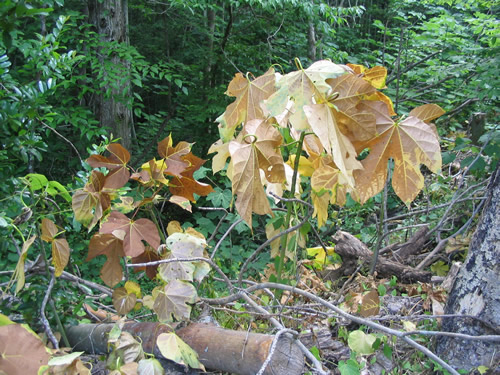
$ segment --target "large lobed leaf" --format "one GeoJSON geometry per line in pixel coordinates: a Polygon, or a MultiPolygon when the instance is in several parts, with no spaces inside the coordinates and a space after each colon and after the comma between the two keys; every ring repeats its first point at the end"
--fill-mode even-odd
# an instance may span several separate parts
{"type": "Polygon", "coordinates": [[[123,251],[126,256],[136,257],[143,253],[145,249],[144,245],[142,241],[146,242],[154,248],[152,249],[157,249],[160,244],[160,237],[156,225],[151,220],[143,218],[134,221],[118,211],[112,211],[109,216],[106,222],[102,224],[101,228],[99,232],[105,234],[111,234],[114,232],[121,231],[124,233],[123,238],[123,251]]]}
{"type": "Polygon", "coordinates": [[[260,169],[264,171],[267,181],[272,182],[284,182],[286,178],[283,159],[278,149],[282,142],[282,138],[279,132],[265,121],[259,120],[252,120],[246,124],[241,140],[231,141],[229,145],[229,151],[231,155],[233,168],[232,179],[232,186],[233,194],[237,195],[236,206],[238,212],[251,228],[252,224],[251,216],[253,212],[260,214],[271,214],[271,209],[268,200],[263,188],[260,173],[260,169]]]}

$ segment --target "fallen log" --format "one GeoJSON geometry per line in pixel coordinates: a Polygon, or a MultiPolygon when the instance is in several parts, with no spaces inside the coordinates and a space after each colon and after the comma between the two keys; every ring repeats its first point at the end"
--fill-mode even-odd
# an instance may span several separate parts
{"type": "MultiPolygon", "coordinates": [[[[335,280],[343,276],[350,275],[356,270],[359,260],[370,261],[373,256],[372,251],[361,241],[347,232],[339,231],[331,238],[335,245],[335,252],[343,258],[342,267],[336,270],[327,271],[328,273],[323,275],[323,279],[335,280]]],[[[377,274],[383,277],[390,277],[394,275],[400,280],[404,282],[431,282],[432,273],[418,270],[384,258],[379,257],[376,267],[377,274]]]]}
{"type": "MultiPolygon", "coordinates": [[[[192,323],[187,326],[176,330],[176,334],[197,352],[201,363],[208,369],[244,375],[257,374],[268,355],[275,336],[223,329],[212,325],[197,323],[192,323]]],[[[103,354],[108,352],[107,344],[108,334],[114,324],[82,324],[67,328],[68,339],[74,350],[83,351],[93,354],[103,354]]],[[[301,374],[304,366],[304,358],[300,349],[292,338],[281,335],[264,374],[269,375],[301,374]]],[[[126,323],[122,330],[130,333],[134,336],[139,338],[145,352],[153,353],[156,358],[164,358],[156,345],[156,339],[160,333],[172,332],[171,328],[163,324],[150,322],[142,323],[126,323]]]]}

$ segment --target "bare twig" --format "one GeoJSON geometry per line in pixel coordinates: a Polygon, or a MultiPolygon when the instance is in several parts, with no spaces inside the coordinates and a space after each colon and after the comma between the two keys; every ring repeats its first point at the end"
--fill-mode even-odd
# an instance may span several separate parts
{"type": "MultiPolygon", "coordinates": [[[[217,304],[223,300],[229,302],[231,302],[242,298],[254,304],[256,303],[249,298],[247,294],[257,290],[265,288],[286,290],[292,293],[295,293],[321,304],[346,319],[384,333],[395,336],[404,341],[411,346],[425,354],[425,355],[439,364],[453,375],[459,375],[459,373],[439,357],[431,351],[405,335],[405,333],[382,325],[366,319],[349,314],[331,303],[313,294],[291,286],[275,283],[266,282],[258,285],[252,286],[242,291],[222,299],[217,299],[217,304]]],[[[212,302],[208,300],[204,300],[209,304],[212,302]]],[[[212,300],[214,303],[216,300],[212,300]]]]}
{"type": "Polygon", "coordinates": [[[51,274],[51,278],[43,299],[40,310],[41,317],[41,321],[45,331],[54,348],[57,349],[59,348],[58,340],[56,338],[53,333],[47,318],[46,319],[45,310],[46,306],[50,297],[51,292],[55,282],[55,276],[53,271],[51,274]]]}
{"type": "Polygon", "coordinates": [[[242,222],[243,220],[244,219],[240,218],[232,224],[220,239],[217,243],[210,257],[210,259],[213,259],[218,249],[221,245],[224,240],[238,224],[242,222]]]}
{"type": "Polygon", "coordinates": [[[81,163],[83,163],[83,159],[82,159],[80,154],[77,149],[70,140],[69,140],[61,134],[58,131],[46,124],[42,121],[40,120],[41,125],[48,129],[55,133],[55,134],[61,138],[71,146],[77,155],[81,163]]]}

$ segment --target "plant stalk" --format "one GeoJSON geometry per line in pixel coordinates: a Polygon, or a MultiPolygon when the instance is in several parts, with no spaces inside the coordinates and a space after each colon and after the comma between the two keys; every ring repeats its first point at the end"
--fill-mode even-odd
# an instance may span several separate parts
{"type": "MultiPolygon", "coordinates": [[[[306,133],[307,132],[302,132],[299,139],[296,153],[294,163],[293,173],[290,191],[291,197],[293,197],[295,190],[297,182],[298,171],[300,159],[303,147],[303,143],[306,133]]],[[[277,272],[277,277],[278,283],[282,283],[282,274],[286,251],[288,239],[288,235],[286,235],[281,237],[279,260],[277,272]]],[[[285,230],[290,227],[292,213],[294,202],[286,202],[287,212],[285,220],[285,230]]]]}

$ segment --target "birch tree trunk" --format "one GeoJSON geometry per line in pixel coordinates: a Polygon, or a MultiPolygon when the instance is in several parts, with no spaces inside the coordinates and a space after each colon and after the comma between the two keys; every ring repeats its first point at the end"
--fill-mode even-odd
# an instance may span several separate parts
{"type": "MultiPolygon", "coordinates": [[[[486,335],[499,334],[500,326],[500,200],[500,171],[498,166],[492,176],[488,188],[487,200],[477,228],[470,243],[468,255],[456,278],[451,290],[445,309],[445,314],[457,314],[470,315],[480,319],[474,319],[448,318],[443,321],[443,330],[471,335],[486,335]]],[[[492,369],[493,373],[497,373],[500,357],[500,346],[498,342],[491,342],[464,340],[451,337],[440,337],[437,341],[437,354],[455,368],[470,370],[481,365],[492,369]]]]}
{"type": "MultiPolygon", "coordinates": [[[[132,108],[127,102],[131,97],[130,63],[120,57],[116,52],[109,48],[102,48],[99,52],[99,61],[103,70],[105,85],[102,92],[92,104],[96,116],[100,122],[101,126],[110,128],[114,138],[121,138],[120,143],[127,149],[132,143],[133,123],[132,108]]],[[[116,42],[129,46],[128,27],[128,5],[127,0],[87,0],[89,20],[95,27],[103,42],[116,42]]]]}

